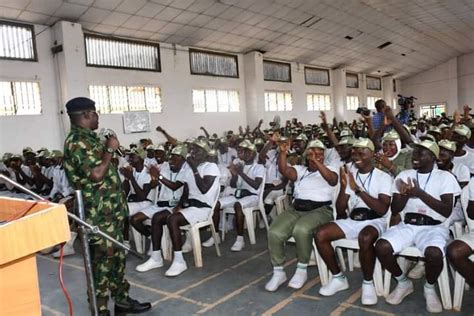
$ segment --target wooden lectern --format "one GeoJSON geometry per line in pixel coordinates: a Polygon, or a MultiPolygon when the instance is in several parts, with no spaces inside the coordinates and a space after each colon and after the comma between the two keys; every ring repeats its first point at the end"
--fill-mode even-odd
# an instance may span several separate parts
{"type": "MultiPolygon", "coordinates": [[[[64,205],[43,202],[39,202],[23,217],[7,223],[0,224],[0,315],[41,315],[41,307],[36,260],[36,252],[66,241],[70,239],[70,233],[67,212],[64,205]]],[[[34,204],[34,201],[0,197],[0,222],[25,209],[34,204]]]]}

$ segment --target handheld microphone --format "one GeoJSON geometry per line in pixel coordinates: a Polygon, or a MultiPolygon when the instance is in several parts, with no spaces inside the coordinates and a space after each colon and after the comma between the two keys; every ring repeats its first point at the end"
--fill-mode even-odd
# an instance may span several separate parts
{"type": "MultiPolygon", "coordinates": [[[[105,128],[102,128],[99,134],[101,136],[106,139],[110,139],[111,137],[115,137],[116,139],[116,134],[113,130],[105,128]]],[[[125,156],[124,155],[120,148],[118,148],[114,151],[121,157],[125,156]]]]}

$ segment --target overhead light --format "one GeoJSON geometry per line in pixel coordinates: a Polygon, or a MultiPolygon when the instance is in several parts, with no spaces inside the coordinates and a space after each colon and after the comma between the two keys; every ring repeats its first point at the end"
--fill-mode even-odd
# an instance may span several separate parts
{"type": "Polygon", "coordinates": [[[353,38],[353,37],[348,35],[344,37],[347,39],[350,40],[354,39],[353,38]]]}
{"type": "Polygon", "coordinates": [[[388,41],[382,44],[377,47],[378,49],[382,49],[392,44],[392,42],[388,41]]]}

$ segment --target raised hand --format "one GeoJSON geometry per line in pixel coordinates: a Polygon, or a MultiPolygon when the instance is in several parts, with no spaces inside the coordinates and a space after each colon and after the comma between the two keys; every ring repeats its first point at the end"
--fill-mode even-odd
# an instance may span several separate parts
{"type": "Polygon", "coordinates": [[[340,171],[340,182],[341,188],[345,189],[347,186],[347,179],[346,166],[344,165],[345,166],[341,166],[340,171]]]}
{"type": "Polygon", "coordinates": [[[120,144],[117,138],[113,136],[112,136],[107,139],[106,140],[106,144],[105,142],[106,147],[110,148],[114,150],[117,150],[119,148],[120,144]]]}

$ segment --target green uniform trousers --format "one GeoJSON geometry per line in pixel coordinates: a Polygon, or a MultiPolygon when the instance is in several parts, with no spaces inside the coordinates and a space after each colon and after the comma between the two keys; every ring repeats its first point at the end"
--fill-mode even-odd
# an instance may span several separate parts
{"type": "Polygon", "coordinates": [[[276,218],[269,229],[268,234],[268,243],[272,266],[282,266],[285,260],[284,246],[288,239],[293,236],[296,243],[297,261],[306,265],[309,261],[312,249],[313,234],[316,228],[333,220],[333,209],[329,206],[324,206],[314,210],[305,212],[297,211],[291,206],[276,218]]]}

